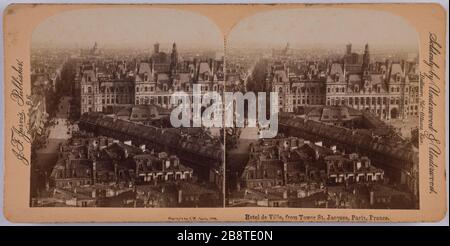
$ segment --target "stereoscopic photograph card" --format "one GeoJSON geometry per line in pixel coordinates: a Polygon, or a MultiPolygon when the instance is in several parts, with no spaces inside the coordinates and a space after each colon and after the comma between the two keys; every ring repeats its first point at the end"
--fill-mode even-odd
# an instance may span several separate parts
{"type": "Polygon", "coordinates": [[[182,5],[145,4],[131,5],[85,4],[12,4],[3,12],[4,68],[4,216],[12,222],[391,222],[439,221],[447,214],[445,105],[446,91],[446,10],[438,4],[316,4],[182,5]]]}

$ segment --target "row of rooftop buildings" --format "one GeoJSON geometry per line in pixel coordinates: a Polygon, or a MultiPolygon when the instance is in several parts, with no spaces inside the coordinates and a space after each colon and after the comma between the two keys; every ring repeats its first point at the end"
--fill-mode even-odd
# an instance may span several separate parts
{"type": "Polygon", "coordinates": [[[337,184],[347,182],[363,182],[382,181],[384,176],[384,170],[372,166],[369,158],[355,153],[350,154],[346,154],[338,152],[335,146],[331,148],[323,147],[321,142],[312,143],[308,141],[294,137],[277,139],[262,139],[259,143],[250,145],[250,160],[243,173],[243,180],[246,187],[285,185],[304,182],[312,180],[329,184],[337,184]]]}
{"type": "Polygon", "coordinates": [[[313,142],[297,137],[279,137],[274,139],[262,139],[250,145],[249,160],[241,176],[237,191],[231,194],[228,202],[229,206],[293,207],[355,208],[413,208],[413,200],[410,194],[387,184],[384,170],[373,165],[370,158],[364,155],[338,150],[337,146],[326,147],[322,142],[313,142]]]}
{"type": "Polygon", "coordinates": [[[219,139],[206,132],[201,128],[162,128],[149,125],[138,124],[132,121],[107,116],[101,113],[86,113],[81,116],[78,125],[81,130],[98,135],[106,136],[123,141],[130,141],[135,145],[144,145],[155,150],[168,152],[177,155],[183,162],[192,167],[197,171],[197,176],[201,179],[215,185],[221,190],[223,175],[222,165],[223,161],[223,148],[219,139]]]}

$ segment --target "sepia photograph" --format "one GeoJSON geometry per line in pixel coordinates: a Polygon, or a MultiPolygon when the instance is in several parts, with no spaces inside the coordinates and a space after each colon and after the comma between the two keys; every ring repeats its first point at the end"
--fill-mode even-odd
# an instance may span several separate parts
{"type": "MultiPolygon", "coordinates": [[[[383,12],[367,10],[332,9],[294,10],[267,11],[241,20],[230,33],[227,40],[226,90],[247,93],[277,93],[278,98],[266,99],[272,103],[278,99],[278,132],[275,138],[261,138],[262,126],[239,128],[227,128],[226,167],[227,207],[288,207],[311,208],[392,209],[418,209],[419,203],[418,185],[419,139],[418,133],[419,101],[418,35],[410,25],[399,17],[383,12]]],[[[253,115],[246,112],[246,120],[253,115]]]]}

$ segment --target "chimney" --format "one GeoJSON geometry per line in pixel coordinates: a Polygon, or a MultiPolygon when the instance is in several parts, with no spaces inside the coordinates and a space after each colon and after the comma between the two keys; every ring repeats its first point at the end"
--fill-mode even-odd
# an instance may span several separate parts
{"type": "Polygon", "coordinates": [[[179,159],[177,158],[175,158],[174,161],[173,165],[174,163],[174,167],[178,167],[179,165],[179,159]]]}

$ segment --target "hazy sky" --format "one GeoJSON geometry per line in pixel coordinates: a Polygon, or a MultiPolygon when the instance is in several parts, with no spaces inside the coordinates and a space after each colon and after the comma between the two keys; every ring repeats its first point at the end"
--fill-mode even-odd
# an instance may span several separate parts
{"type": "Polygon", "coordinates": [[[335,9],[305,9],[301,10],[277,10],[268,12],[260,13],[243,20],[237,24],[230,34],[228,40],[230,46],[238,47],[241,45],[285,45],[288,41],[294,49],[302,45],[320,44],[329,45],[352,43],[358,47],[368,42],[372,47],[385,45],[412,48],[417,48],[418,37],[415,31],[403,18],[384,12],[365,10],[335,9]]]}
{"type": "Polygon", "coordinates": [[[223,48],[223,37],[218,28],[210,20],[203,16],[191,12],[167,9],[120,8],[114,9],[98,9],[78,10],[66,12],[51,17],[47,19],[36,28],[33,34],[33,42],[38,43],[44,43],[56,45],[77,45],[81,46],[88,45],[98,42],[100,46],[132,46],[136,45],[140,47],[145,46],[152,48],[154,42],[167,43],[177,42],[179,47],[197,45],[200,47],[213,48],[223,48]]]}

